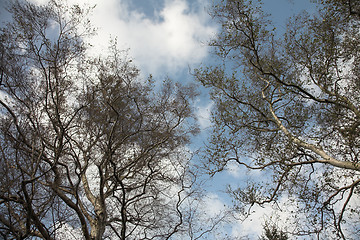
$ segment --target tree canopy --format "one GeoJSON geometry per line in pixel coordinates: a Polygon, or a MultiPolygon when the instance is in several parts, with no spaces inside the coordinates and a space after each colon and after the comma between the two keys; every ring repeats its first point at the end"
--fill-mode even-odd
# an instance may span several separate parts
{"type": "Polygon", "coordinates": [[[35,5],[25,1],[15,1],[9,10],[13,16],[13,21],[0,30],[0,39],[0,236],[5,239],[168,239],[174,236],[184,234],[191,239],[204,235],[209,231],[205,222],[197,230],[195,221],[190,224],[189,219],[196,216],[193,208],[189,210],[185,205],[193,201],[195,173],[189,170],[190,154],[186,147],[190,137],[198,132],[191,103],[197,94],[194,88],[165,80],[162,86],[155,88],[153,79],[140,79],[138,70],[126,56],[126,52],[117,50],[115,43],[110,44],[109,53],[104,57],[90,57],[87,53],[88,45],[85,38],[95,33],[86,16],[91,9],[82,8],[77,5],[70,6],[54,0],[45,5],[35,5]]]}
{"type": "Polygon", "coordinates": [[[246,217],[254,205],[270,205],[281,210],[280,201],[285,199],[297,209],[288,213],[294,224],[289,224],[287,231],[294,235],[313,235],[321,239],[325,236],[346,239],[359,237],[359,228],[360,158],[360,78],[359,63],[360,30],[359,1],[318,1],[318,12],[313,15],[303,12],[289,19],[285,33],[281,35],[271,21],[271,17],[262,10],[261,1],[229,0],[221,2],[213,8],[212,14],[222,27],[220,33],[209,43],[224,64],[196,69],[195,74],[198,81],[211,90],[211,97],[214,103],[212,119],[214,126],[210,143],[205,154],[205,165],[211,174],[221,171],[231,162],[235,162],[251,171],[260,171],[263,177],[250,179],[247,186],[236,188],[230,186],[229,191],[234,200],[236,211],[246,217]]]}

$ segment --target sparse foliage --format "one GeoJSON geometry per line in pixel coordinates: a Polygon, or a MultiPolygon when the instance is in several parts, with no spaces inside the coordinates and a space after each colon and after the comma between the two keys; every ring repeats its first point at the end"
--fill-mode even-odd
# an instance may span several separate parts
{"type": "Polygon", "coordinates": [[[271,225],[269,222],[266,222],[264,226],[264,232],[259,239],[260,240],[287,240],[289,239],[286,233],[280,229],[274,224],[271,225]]]}
{"type": "Polygon", "coordinates": [[[246,217],[253,204],[271,204],[277,209],[282,196],[286,196],[288,200],[297,210],[288,213],[293,222],[291,233],[295,235],[314,235],[321,239],[325,236],[344,239],[358,236],[360,165],[360,86],[359,71],[360,21],[358,17],[359,1],[322,1],[317,14],[313,16],[303,12],[289,20],[286,31],[280,38],[269,17],[262,11],[260,1],[227,0],[214,7],[213,15],[222,25],[222,30],[210,44],[224,61],[224,65],[200,69],[195,72],[197,79],[205,86],[211,89],[211,97],[215,104],[212,118],[215,125],[211,141],[206,153],[206,166],[211,174],[222,171],[229,162],[235,162],[249,170],[261,171],[264,182],[257,179],[250,179],[247,187],[230,188],[230,193],[236,203],[236,209],[246,217]]]}

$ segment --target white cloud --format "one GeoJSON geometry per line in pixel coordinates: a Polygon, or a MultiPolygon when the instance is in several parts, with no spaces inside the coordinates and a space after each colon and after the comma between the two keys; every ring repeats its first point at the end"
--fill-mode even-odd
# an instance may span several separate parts
{"type": "Polygon", "coordinates": [[[208,104],[203,106],[201,103],[204,103],[199,99],[197,103],[196,102],[196,107],[197,111],[196,112],[196,116],[197,118],[201,129],[205,129],[211,126],[211,110],[214,104],[213,102],[208,102],[208,104]]]}
{"type": "Polygon", "coordinates": [[[41,5],[45,4],[49,2],[49,0],[29,0],[29,1],[34,3],[37,4],[41,5]]]}
{"type": "Polygon", "coordinates": [[[207,54],[207,49],[200,43],[207,41],[211,34],[215,33],[215,27],[205,26],[208,16],[201,12],[192,12],[185,0],[174,0],[172,1],[166,1],[164,9],[160,11],[158,17],[164,21],[152,20],[137,12],[131,12],[129,20],[120,19],[118,31],[119,42],[125,44],[129,45],[131,53],[139,63],[146,71],[155,73],[161,69],[166,69],[166,71],[175,71],[190,64],[200,62],[207,54]]]}
{"type": "MultiPolygon", "coordinates": [[[[165,0],[164,8],[154,13],[155,16],[151,18],[138,10],[131,9],[125,0],[108,0],[104,1],[96,0],[72,0],[68,2],[81,4],[96,5],[91,18],[92,22],[98,29],[98,34],[93,39],[94,50],[98,52],[104,51],[108,45],[110,37],[117,37],[120,49],[130,48],[130,54],[134,59],[135,63],[145,72],[155,74],[159,71],[174,72],[191,64],[198,63],[208,55],[207,47],[203,44],[216,32],[216,28],[208,24],[209,17],[205,10],[205,1],[197,0],[198,8],[192,9],[186,0],[165,0]]],[[[32,0],[42,2],[45,0],[32,0]]]]}
{"type": "Polygon", "coordinates": [[[222,200],[217,194],[213,193],[208,193],[208,194],[203,200],[204,204],[203,202],[202,208],[203,211],[207,217],[212,218],[216,217],[222,214],[226,211],[228,211],[228,209],[222,200]]]}
{"type": "MultiPolygon", "coordinates": [[[[93,50],[99,53],[107,49],[110,38],[117,37],[120,50],[130,48],[130,54],[134,59],[135,63],[144,71],[148,73],[156,74],[160,71],[167,73],[171,72],[174,73],[182,68],[186,67],[190,64],[199,63],[207,56],[208,52],[207,48],[205,44],[216,31],[215,25],[209,25],[209,21],[210,17],[205,9],[207,4],[205,0],[198,0],[190,6],[186,0],[165,0],[163,8],[154,12],[154,16],[151,18],[144,13],[136,9],[131,9],[126,0],[68,0],[69,3],[92,6],[96,5],[90,18],[94,26],[98,29],[97,36],[92,38],[93,50]]],[[[31,0],[33,3],[43,4],[49,1],[48,0],[31,0]]]]}
{"type": "Polygon", "coordinates": [[[252,238],[250,239],[255,239],[263,233],[263,227],[265,222],[268,221],[271,223],[277,224],[280,229],[284,230],[287,228],[290,232],[294,229],[298,222],[304,222],[306,217],[305,215],[298,214],[296,219],[294,219],[294,215],[291,213],[297,211],[296,207],[298,203],[294,198],[293,201],[289,201],[289,196],[285,195],[280,198],[278,203],[275,208],[270,204],[262,206],[254,205],[251,209],[250,215],[246,219],[242,221],[238,221],[233,223],[232,228],[232,237],[239,237],[248,236],[252,238]]]}
{"type": "Polygon", "coordinates": [[[229,175],[235,178],[239,178],[244,175],[244,169],[242,168],[241,167],[237,162],[228,162],[226,166],[226,170],[229,175]]]}

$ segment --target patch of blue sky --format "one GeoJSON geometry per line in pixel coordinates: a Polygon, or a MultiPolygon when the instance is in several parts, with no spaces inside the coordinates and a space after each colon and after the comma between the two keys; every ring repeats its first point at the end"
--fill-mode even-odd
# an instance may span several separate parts
{"type": "Polygon", "coordinates": [[[163,0],[135,0],[137,1],[129,0],[125,0],[125,2],[127,2],[130,11],[137,11],[143,13],[147,18],[152,19],[159,21],[163,21],[164,19],[158,15],[165,6],[165,1],[163,0]]]}
{"type": "Polygon", "coordinates": [[[284,31],[286,30],[286,23],[288,18],[303,11],[307,11],[311,14],[315,13],[316,8],[316,4],[313,3],[309,0],[264,0],[263,3],[264,3],[263,7],[264,11],[271,14],[271,21],[272,19],[274,25],[284,31]]]}

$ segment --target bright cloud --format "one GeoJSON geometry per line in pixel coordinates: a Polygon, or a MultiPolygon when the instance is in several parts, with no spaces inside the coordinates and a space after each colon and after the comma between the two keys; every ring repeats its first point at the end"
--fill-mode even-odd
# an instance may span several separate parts
{"type": "Polygon", "coordinates": [[[156,17],[152,19],[146,17],[143,13],[135,11],[130,11],[125,4],[119,4],[115,0],[111,0],[112,4],[103,5],[99,4],[98,7],[99,12],[95,11],[95,24],[99,26],[98,42],[106,36],[117,36],[120,45],[130,48],[130,53],[143,70],[154,73],[165,69],[166,72],[172,72],[187,66],[188,64],[197,63],[207,56],[207,51],[206,47],[202,46],[201,42],[206,42],[209,37],[215,32],[215,28],[207,25],[208,15],[204,12],[192,11],[185,0],[180,0],[166,1],[164,7],[159,13],[155,13],[156,17]],[[106,19],[108,14],[111,21],[106,19]]]}
{"type": "Polygon", "coordinates": [[[213,106],[213,102],[209,102],[207,105],[201,105],[200,98],[196,104],[196,110],[197,108],[196,115],[196,116],[200,125],[201,130],[202,129],[205,129],[211,126],[211,110],[213,106]]]}
{"type": "MultiPolygon", "coordinates": [[[[206,11],[206,1],[198,0],[190,6],[186,0],[165,0],[163,7],[157,11],[154,12],[154,16],[149,17],[144,13],[137,9],[131,9],[127,0],[68,0],[69,3],[79,4],[83,5],[96,6],[90,19],[93,25],[98,29],[97,36],[92,38],[93,51],[100,53],[107,49],[110,38],[117,38],[120,49],[130,49],[130,54],[134,59],[135,63],[146,73],[156,74],[160,72],[167,73],[174,73],[192,64],[199,63],[208,55],[208,50],[204,43],[217,31],[215,25],[209,25],[209,16],[206,11]]],[[[36,3],[45,3],[47,0],[31,0],[36,3]]]]}
{"type": "Polygon", "coordinates": [[[227,173],[231,176],[235,178],[239,178],[244,175],[244,171],[243,170],[245,169],[241,168],[241,167],[238,163],[234,162],[229,162],[226,166],[227,173]]]}
{"type": "Polygon", "coordinates": [[[254,205],[251,209],[251,214],[243,221],[234,222],[232,226],[232,237],[242,237],[247,236],[251,238],[251,239],[255,239],[263,233],[263,227],[265,222],[277,224],[280,229],[292,231],[299,223],[305,221],[306,216],[301,214],[297,215],[295,220],[292,212],[296,211],[297,202],[294,198],[293,201],[289,201],[289,196],[285,195],[280,198],[278,203],[275,208],[269,204],[269,205],[262,206],[254,205]]]}
{"type": "Polygon", "coordinates": [[[204,199],[203,209],[202,209],[206,214],[208,217],[213,218],[218,216],[228,210],[226,206],[222,200],[217,194],[213,193],[208,193],[208,194],[204,199]]]}

